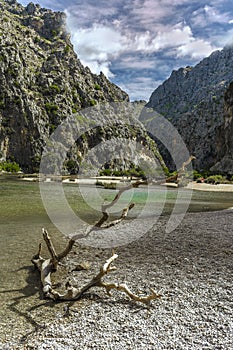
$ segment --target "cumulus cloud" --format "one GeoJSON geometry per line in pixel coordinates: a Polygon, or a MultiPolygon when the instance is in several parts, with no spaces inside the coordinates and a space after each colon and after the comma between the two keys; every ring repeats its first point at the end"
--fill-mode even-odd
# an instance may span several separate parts
{"type": "Polygon", "coordinates": [[[95,73],[100,73],[101,70],[106,76],[111,77],[114,75],[110,70],[111,60],[118,58],[121,53],[124,49],[127,39],[122,36],[121,33],[112,28],[106,26],[100,25],[95,25],[90,28],[86,29],[79,29],[75,31],[72,31],[72,41],[75,49],[78,53],[79,57],[83,64],[89,66],[91,70],[95,73]]]}
{"type": "MultiPolygon", "coordinates": [[[[154,53],[166,50],[178,57],[190,55],[190,59],[202,57],[216,47],[211,44],[210,40],[194,36],[190,25],[187,25],[183,17],[183,21],[172,23],[180,17],[182,17],[182,13],[177,17],[177,7],[179,4],[179,11],[182,11],[182,5],[190,6],[189,0],[178,0],[174,1],[168,0],[161,1],[157,0],[132,0],[127,2],[122,0],[116,0],[113,4],[102,0],[98,1],[98,7],[93,0],[88,0],[85,4],[81,3],[72,6],[72,11],[67,9],[69,27],[72,33],[72,40],[82,62],[90,66],[95,73],[104,70],[108,77],[114,76],[111,70],[111,62],[116,59],[120,60],[120,56],[128,52],[135,52],[154,53]]],[[[202,13],[196,12],[193,17],[201,24],[201,15],[204,13],[211,17],[214,13],[216,19],[221,20],[220,14],[212,7],[207,5],[201,8],[202,13]]],[[[124,61],[120,62],[122,68],[124,61]]]]}
{"type": "Polygon", "coordinates": [[[139,27],[145,29],[143,30],[148,30],[153,31],[158,29],[162,23],[174,23],[174,20],[179,22],[179,17],[177,7],[185,4],[190,2],[187,0],[162,0],[164,1],[158,0],[131,0],[130,2],[131,6],[129,6],[130,10],[130,15],[129,17],[130,25],[133,29],[139,27]]]}
{"type": "Polygon", "coordinates": [[[98,3],[94,0],[85,0],[87,1],[79,0],[69,0],[65,6],[67,14],[70,14],[70,21],[72,21],[72,24],[77,26],[80,28],[89,28],[91,25],[98,24],[98,25],[103,24],[111,23],[114,19],[118,18],[122,8],[124,8],[125,0],[114,0],[114,2],[103,0],[98,0],[98,3]]]}
{"type": "Polygon", "coordinates": [[[191,41],[185,44],[178,47],[177,50],[177,57],[181,57],[188,56],[192,58],[193,59],[200,59],[204,57],[209,56],[211,53],[212,52],[218,48],[212,46],[210,43],[205,41],[201,39],[197,40],[191,41]]]}
{"type": "Polygon", "coordinates": [[[188,42],[192,39],[192,32],[190,27],[186,25],[184,26],[183,26],[179,24],[173,28],[164,32],[159,32],[156,36],[152,43],[153,46],[155,50],[159,50],[164,49],[170,47],[178,47],[188,42]]]}
{"type": "Polygon", "coordinates": [[[198,0],[193,1],[187,0],[119,0],[110,1],[102,0],[69,0],[65,2],[61,0],[55,2],[51,0],[37,0],[41,6],[66,11],[68,27],[74,47],[82,63],[90,67],[94,73],[102,72],[113,81],[117,83],[122,87],[124,86],[131,96],[138,96],[140,92],[145,99],[146,91],[149,96],[157,82],[167,78],[168,66],[171,70],[184,64],[194,64],[218,48],[229,42],[233,33],[232,0],[212,0],[208,1],[198,0]],[[141,77],[137,75],[141,70],[141,77]],[[128,81],[123,77],[128,76],[128,81]]]}
{"type": "MultiPolygon", "coordinates": [[[[198,58],[210,53],[214,49],[209,42],[199,39],[195,39],[190,26],[183,23],[179,23],[174,26],[162,26],[162,31],[155,33],[148,31],[141,33],[126,31],[122,32],[118,27],[113,28],[103,25],[94,25],[89,28],[71,30],[72,34],[72,40],[75,48],[82,62],[90,67],[94,73],[98,73],[102,71],[109,77],[114,77],[110,67],[113,60],[119,60],[119,68],[129,68],[130,65],[135,67],[135,62],[130,62],[125,59],[120,59],[120,57],[127,53],[135,54],[139,53],[152,54],[158,52],[169,50],[169,55],[171,52],[178,57],[185,56],[190,56],[190,58],[198,58]]],[[[148,68],[148,60],[143,59],[139,63],[139,68],[148,68]]],[[[153,64],[150,61],[150,66],[153,64]]]]}

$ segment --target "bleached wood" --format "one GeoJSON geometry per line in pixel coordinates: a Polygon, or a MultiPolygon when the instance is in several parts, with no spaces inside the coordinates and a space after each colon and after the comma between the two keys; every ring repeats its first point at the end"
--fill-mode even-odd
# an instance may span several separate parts
{"type": "MultiPolygon", "coordinates": [[[[118,224],[127,217],[129,211],[134,207],[134,203],[123,209],[121,216],[117,219],[107,223],[109,216],[107,210],[116,204],[124,192],[130,189],[139,187],[141,185],[148,185],[149,183],[158,184],[163,184],[166,180],[150,181],[139,180],[120,189],[117,193],[112,201],[108,204],[102,205],[102,216],[96,224],[84,234],[76,234],[69,240],[67,245],[61,253],[57,254],[53,245],[53,243],[46,229],[42,229],[43,237],[49,252],[52,258],[45,259],[41,256],[42,244],[39,244],[38,253],[32,258],[32,262],[40,272],[41,284],[42,282],[44,296],[55,301],[74,301],[80,299],[86,291],[93,287],[97,287],[104,288],[109,295],[112,290],[117,290],[122,292],[129,296],[129,299],[149,305],[151,301],[161,297],[161,295],[156,293],[153,289],[150,289],[151,293],[145,296],[141,296],[133,293],[125,283],[107,283],[102,280],[104,276],[111,272],[116,270],[116,267],[111,264],[117,259],[118,255],[114,253],[104,264],[100,269],[99,273],[95,276],[86,284],[79,289],[73,286],[68,281],[66,284],[66,290],[64,294],[60,293],[53,288],[51,277],[52,273],[56,272],[59,262],[69,254],[72,249],[74,244],[77,239],[86,237],[94,230],[108,228],[118,224]]],[[[175,176],[175,180],[179,182],[179,177],[182,176],[186,169],[186,166],[196,157],[192,156],[182,164],[182,167],[175,176]]],[[[174,180],[170,178],[167,178],[167,181],[174,180]]]]}
{"type": "Polygon", "coordinates": [[[44,296],[55,301],[74,301],[78,300],[82,297],[85,292],[94,287],[104,288],[109,295],[111,290],[115,289],[123,292],[129,296],[132,300],[136,301],[141,302],[148,305],[150,301],[161,297],[161,295],[155,293],[155,291],[151,288],[151,293],[147,296],[139,296],[133,293],[125,283],[121,284],[117,283],[106,283],[102,280],[104,276],[111,272],[116,270],[116,267],[111,264],[117,259],[118,255],[115,252],[101,267],[99,273],[95,276],[86,284],[79,289],[73,286],[72,286],[69,281],[66,285],[66,290],[64,294],[60,293],[53,288],[52,283],[51,276],[56,270],[59,261],[67,255],[73,247],[74,241],[72,240],[69,241],[67,246],[63,252],[57,255],[55,252],[51,239],[49,236],[47,231],[43,228],[43,236],[49,251],[51,255],[51,259],[43,259],[40,254],[41,254],[41,243],[39,246],[38,254],[34,256],[32,260],[33,264],[37,267],[40,273],[44,296]]]}

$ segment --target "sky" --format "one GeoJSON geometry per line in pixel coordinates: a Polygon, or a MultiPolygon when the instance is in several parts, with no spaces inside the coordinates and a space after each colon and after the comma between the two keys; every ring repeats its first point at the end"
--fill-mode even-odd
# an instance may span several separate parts
{"type": "MultiPolygon", "coordinates": [[[[187,66],[193,66],[216,50],[222,48],[233,41],[233,0],[212,0],[208,1],[196,0],[83,0],[38,0],[33,2],[38,4],[42,7],[49,8],[55,11],[64,11],[67,16],[67,27],[71,35],[71,40],[78,56],[84,66],[88,66],[92,72],[98,74],[102,71],[111,81],[119,86],[129,94],[130,100],[148,100],[153,91],[166,79],[170,76],[172,70],[187,66]]],[[[31,1],[18,0],[22,5],[26,5],[31,1]]]]}

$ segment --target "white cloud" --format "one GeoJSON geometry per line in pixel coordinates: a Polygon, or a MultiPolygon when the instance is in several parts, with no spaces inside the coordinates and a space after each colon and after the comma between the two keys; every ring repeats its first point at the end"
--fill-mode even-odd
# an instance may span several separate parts
{"type": "Polygon", "coordinates": [[[103,0],[98,0],[98,3],[94,0],[87,0],[85,1],[81,0],[77,0],[73,1],[69,0],[65,7],[67,13],[71,15],[70,20],[72,24],[81,28],[88,28],[93,25],[98,24],[98,25],[103,24],[109,23],[114,17],[118,19],[120,11],[124,6],[124,0],[114,0],[114,3],[109,1],[103,0]]]}
{"type": "Polygon", "coordinates": [[[110,77],[114,76],[113,75],[110,70],[111,60],[116,59],[124,49],[126,40],[119,32],[112,28],[101,25],[95,25],[91,28],[85,29],[72,30],[72,41],[75,49],[78,53],[80,59],[84,65],[88,65],[94,73],[100,73],[101,70],[106,76],[110,77]]]}
{"type": "MultiPolygon", "coordinates": [[[[94,73],[99,74],[101,70],[108,78],[114,78],[113,67],[112,63],[114,62],[114,72],[120,69],[137,71],[144,70],[142,78],[131,78],[129,83],[118,84],[134,99],[138,98],[143,99],[148,99],[149,91],[152,92],[157,85],[154,81],[153,77],[149,78],[145,75],[145,70],[149,70],[157,69],[164,73],[167,69],[166,61],[157,65],[155,55],[159,52],[164,55],[164,59],[170,56],[177,58],[189,57],[190,61],[200,59],[210,54],[215,48],[209,41],[199,38],[194,37],[191,27],[184,22],[180,22],[174,25],[167,25],[161,24],[158,31],[140,31],[127,27],[122,18],[116,18],[111,23],[103,24],[93,24],[88,28],[77,28],[73,25],[72,21],[68,21],[69,26],[72,33],[72,41],[82,63],[90,68],[94,73]],[[149,59],[145,56],[149,54],[149,59]]],[[[146,2],[149,4],[150,0],[146,2]]]]}
{"type": "Polygon", "coordinates": [[[138,51],[150,51],[151,42],[152,38],[151,39],[151,34],[149,31],[145,31],[147,32],[140,34],[136,34],[134,38],[132,38],[132,44],[131,42],[132,49],[134,48],[138,51]]]}
{"type": "Polygon", "coordinates": [[[165,32],[159,32],[153,41],[152,44],[155,50],[159,50],[171,47],[177,47],[180,45],[185,44],[191,41],[192,39],[192,32],[190,27],[185,25],[183,27],[179,24],[173,28],[169,29],[165,32]]]}
{"type": "Polygon", "coordinates": [[[137,78],[132,81],[126,83],[120,84],[120,87],[125,91],[130,94],[131,101],[136,100],[143,100],[148,101],[149,97],[148,90],[151,94],[161,83],[162,85],[162,81],[160,80],[154,81],[156,80],[152,78],[154,77],[139,77],[141,78],[137,78]]]}
{"type": "MultiPolygon", "coordinates": [[[[179,23],[173,27],[168,26],[163,28],[164,31],[158,32],[155,37],[154,34],[148,31],[142,34],[138,33],[125,32],[123,35],[118,28],[112,28],[102,25],[94,25],[90,28],[84,28],[75,30],[71,28],[72,36],[72,40],[75,49],[78,53],[79,57],[83,64],[89,66],[94,73],[98,73],[101,71],[109,78],[113,77],[113,73],[111,71],[111,62],[114,60],[119,59],[120,55],[130,53],[131,57],[138,52],[143,53],[153,53],[173,48],[175,54],[176,50],[180,51],[179,55],[181,56],[182,52],[186,50],[186,55],[190,54],[190,57],[199,57],[199,53],[190,52],[187,45],[191,43],[194,40],[190,26],[180,23],[179,23]]],[[[119,69],[121,66],[135,68],[136,61],[137,61],[138,68],[148,68],[154,65],[147,60],[138,61],[138,60],[131,61],[126,62],[126,57],[124,62],[119,60],[119,69]]],[[[194,44],[191,48],[195,49],[194,44]]]]}
{"type": "Polygon", "coordinates": [[[174,15],[176,19],[179,18],[179,15],[177,16],[176,6],[186,4],[184,3],[189,3],[189,0],[162,0],[164,1],[158,0],[131,0],[130,15],[129,20],[132,27],[136,28],[138,26],[146,30],[151,30],[149,31],[157,30],[160,25],[166,19],[168,23],[174,15]]]}
{"type": "MultiPolygon", "coordinates": [[[[131,96],[146,99],[155,88],[160,78],[165,79],[169,70],[179,67],[183,64],[194,64],[217,48],[232,42],[233,32],[231,25],[233,23],[232,0],[197,0],[193,1],[187,0],[116,0],[112,1],[100,0],[65,0],[36,0],[41,6],[65,11],[68,17],[68,29],[71,33],[72,43],[82,63],[88,66],[95,73],[103,72],[107,77],[116,79],[119,85],[123,87],[119,82],[123,82],[125,89],[131,96]],[[125,83],[125,77],[115,76],[118,70],[126,73],[130,83],[125,83]],[[141,78],[138,77],[141,69],[141,78]]],[[[17,0],[25,5],[30,2],[25,0],[17,0]]]]}
{"type": "Polygon", "coordinates": [[[147,53],[148,52],[150,53],[163,52],[165,56],[172,55],[178,57],[190,57],[190,59],[194,59],[203,58],[208,55],[214,50],[218,48],[207,40],[202,39],[194,37],[190,26],[189,26],[184,23],[179,23],[172,27],[163,27],[163,31],[157,33],[155,37],[152,40],[152,35],[148,30],[144,35],[136,36],[134,41],[131,44],[131,50],[133,50],[147,53]]]}
{"type": "Polygon", "coordinates": [[[133,69],[135,72],[135,70],[148,69],[155,69],[157,64],[157,60],[153,57],[149,58],[144,57],[146,58],[139,57],[136,55],[131,54],[121,58],[118,63],[118,69],[122,68],[125,69],[133,69]]]}
{"type": "Polygon", "coordinates": [[[215,36],[215,40],[221,48],[222,47],[223,47],[227,45],[231,45],[233,42],[233,29],[231,29],[225,32],[215,36]]]}
{"type": "Polygon", "coordinates": [[[204,9],[208,22],[211,23],[211,22],[214,23],[228,23],[229,19],[229,15],[226,13],[220,13],[216,8],[211,6],[205,5],[204,9]]]}
{"type": "Polygon", "coordinates": [[[201,7],[194,11],[191,17],[191,21],[193,26],[200,27],[206,27],[210,25],[215,23],[219,23],[222,25],[225,23],[229,23],[231,16],[229,18],[229,13],[224,11],[225,12],[221,12],[214,6],[205,5],[204,7],[201,7]]]}
{"type": "Polygon", "coordinates": [[[200,59],[210,55],[212,51],[217,49],[217,48],[212,46],[210,43],[201,39],[197,40],[194,40],[187,43],[177,48],[177,57],[181,57],[188,56],[192,58],[193,59],[200,59]]]}

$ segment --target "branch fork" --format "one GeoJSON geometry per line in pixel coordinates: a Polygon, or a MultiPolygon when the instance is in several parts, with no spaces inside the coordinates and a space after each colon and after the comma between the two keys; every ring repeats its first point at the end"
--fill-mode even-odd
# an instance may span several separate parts
{"type": "Polygon", "coordinates": [[[51,274],[56,272],[58,266],[61,260],[67,256],[71,250],[75,242],[73,239],[70,239],[65,249],[59,254],[57,254],[47,231],[48,230],[42,229],[43,237],[51,257],[48,259],[44,259],[41,255],[42,244],[39,245],[38,253],[32,258],[32,262],[40,272],[40,276],[43,288],[44,297],[56,301],[75,301],[81,299],[85,292],[94,287],[104,288],[109,296],[113,289],[123,292],[128,295],[130,299],[149,305],[151,301],[161,297],[161,295],[156,293],[153,289],[150,289],[151,293],[146,296],[140,296],[133,293],[125,283],[107,283],[102,280],[104,276],[116,270],[117,268],[111,264],[119,257],[115,252],[100,268],[99,273],[95,276],[86,284],[79,289],[73,286],[68,281],[66,284],[66,290],[64,294],[60,293],[53,288],[51,274]]]}

